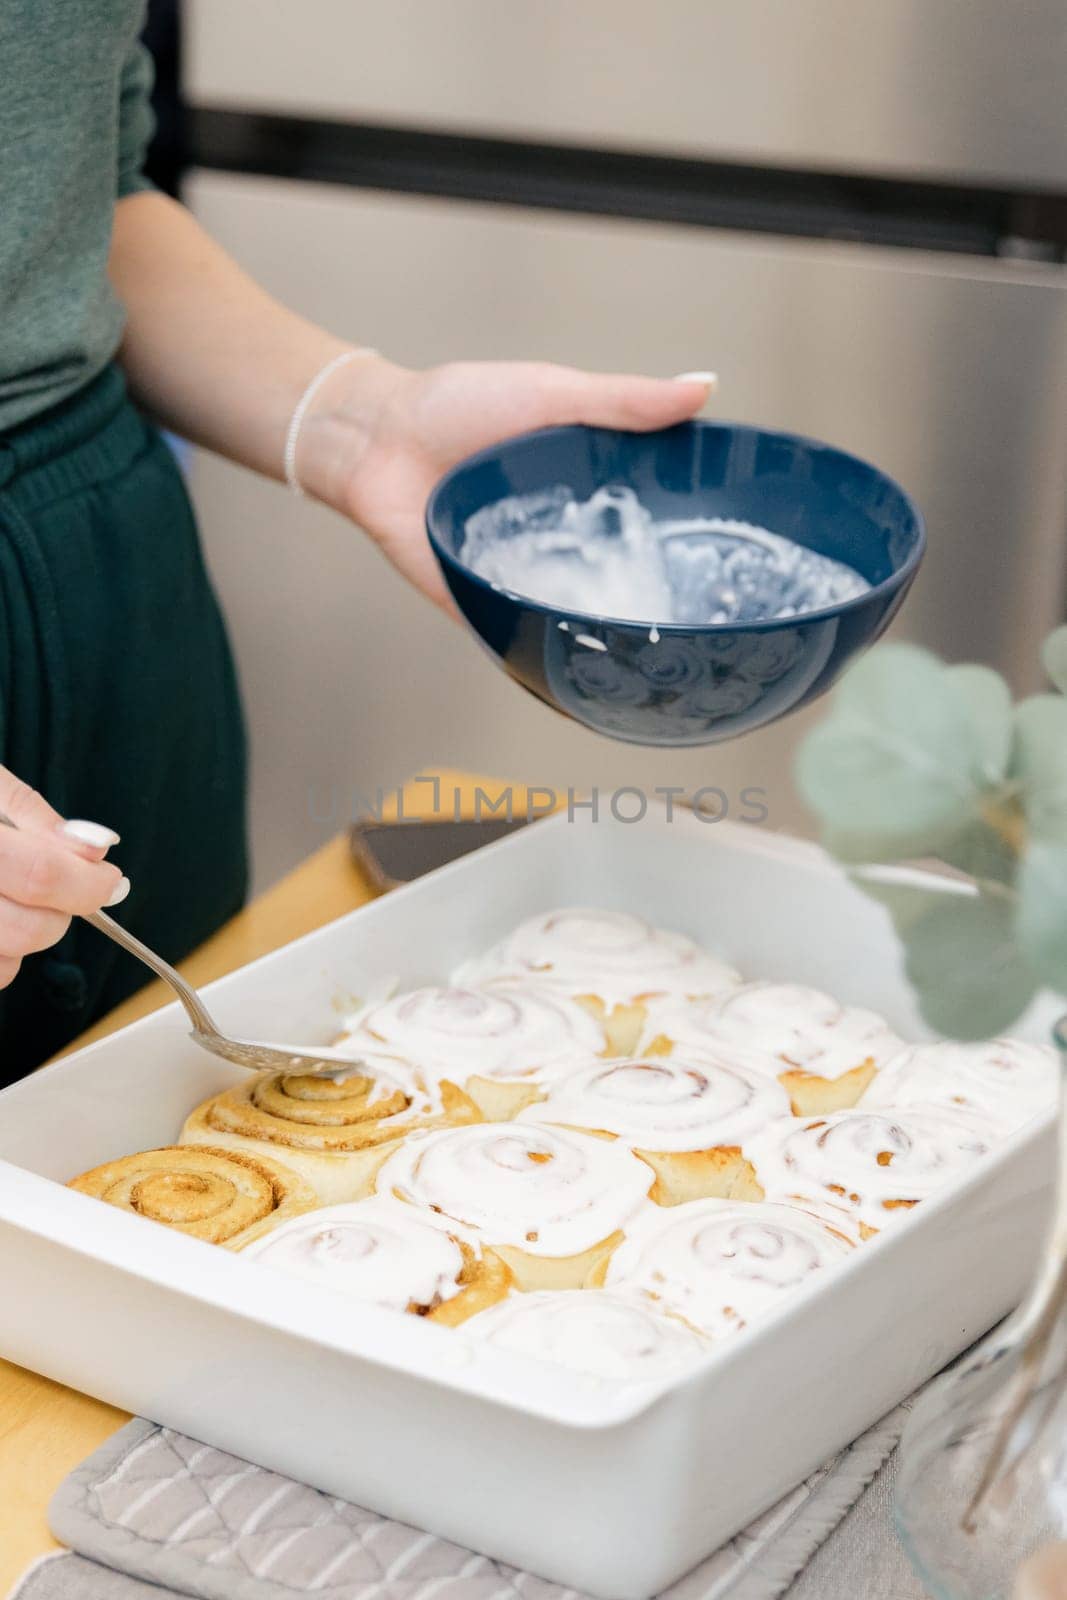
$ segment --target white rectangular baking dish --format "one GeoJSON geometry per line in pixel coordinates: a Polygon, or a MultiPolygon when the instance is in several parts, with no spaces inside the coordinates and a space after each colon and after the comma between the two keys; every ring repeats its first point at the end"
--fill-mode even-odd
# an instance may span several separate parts
{"type": "MultiPolygon", "coordinates": [[[[1020,1295],[1035,1257],[1052,1166],[1051,1118],[1022,1132],[964,1181],[938,1196],[683,1377],[659,1386],[614,1386],[471,1342],[458,1332],[353,1303],[327,1289],[303,1283],[298,1294],[256,1264],[103,1206],[61,1186],[73,1174],[123,1153],[173,1141],[190,1106],[242,1075],[203,1054],[186,1038],[184,1016],[172,1006],[0,1093],[0,1355],[277,1470],[606,1600],[643,1600],[676,1579],[987,1329],[1020,1295]]],[[[335,1006],[391,974],[407,986],[436,979],[528,914],[569,902],[628,908],[695,936],[751,974],[796,979],[881,1010],[907,1036],[921,1036],[885,915],[814,847],[742,825],[705,823],[679,810],[630,825],[555,817],[396,892],[210,986],[212,1008],[236,1033],[310,1042],[330,1037],[335,1006]]],[[[1045,1039],[1055,1006],[1039,1005],[1019,1032],[1045,1039]]]]}

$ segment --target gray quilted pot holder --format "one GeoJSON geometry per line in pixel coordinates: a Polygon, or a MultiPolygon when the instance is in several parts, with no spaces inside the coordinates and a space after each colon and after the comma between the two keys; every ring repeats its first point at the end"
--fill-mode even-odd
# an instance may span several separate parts
{"type": "MultiPolygon", "coordinates": [[[[10,1600],[166,1600],[172,1593],[204,1600],[292,1600],[309,1595],[331,1600],[583,1600],[569,1590],[304,1486],[149,1422],[138,1420],[127,1425],[65,1480],[51,1504],[53,1533],[73,1552],[41,1561],[26,1574],[10,1600]]],[[[901,1431],[906,1408],[901,1407],[666,1592],[670,1600],[777,1600],[884,1463],[901,1431]]],[[[913,1591],[905,1589],[881,1494],[874,1533],[888,1552],[899,1582],[884,1594],[905,1600],[913,1591]]],[[[866,1582],[872,1578],[870,1533],[859,1570],[866,1582]]],[[[819,1582],[819,1599],[840,1591],[819,1582]]]]}

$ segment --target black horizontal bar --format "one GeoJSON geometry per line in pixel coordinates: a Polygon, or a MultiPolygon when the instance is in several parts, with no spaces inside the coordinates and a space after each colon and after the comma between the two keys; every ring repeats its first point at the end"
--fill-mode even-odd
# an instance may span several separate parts
{"type": "Polygon", "coordinates": [[[1055,260],[1067,254],[1067,192],[1030,191],[830,172],[817,172],[514,141],[200,106],[188,112],[189,153],[192,164],[218,170],[480,201],[720,228],[984,255],[1019,253],[1055,260]]]}

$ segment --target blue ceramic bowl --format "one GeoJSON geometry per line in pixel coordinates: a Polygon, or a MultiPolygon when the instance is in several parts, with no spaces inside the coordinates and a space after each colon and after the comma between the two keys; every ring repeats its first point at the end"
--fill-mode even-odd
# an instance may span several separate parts
{"type": "Polygon", "coordinates": [[[771,722],[826,692],[853,656],[884,632],[914,579],[926,545],[922,519],[908,496],[888,476],[850,454],[810,439],[748,426],[696,421],[651,434],[568,426],[523,435],[472,456],[450,471],[434,489],[426,509],[429,538],[457,606],[497,662],[528,691],[564,714],[605,735],[637,744],[680,747],[717,743],[771,722]],[[628,485],[655,516],[714,516],[749,521],[851,565],[873,585],[867,593],[833,607],[788,619],[735,624],[650,625],[563,610],[494,587],[466,567],[460,556],[468,517],[494,501],[563,484],[582,501],[607,484],[628,485]]]}

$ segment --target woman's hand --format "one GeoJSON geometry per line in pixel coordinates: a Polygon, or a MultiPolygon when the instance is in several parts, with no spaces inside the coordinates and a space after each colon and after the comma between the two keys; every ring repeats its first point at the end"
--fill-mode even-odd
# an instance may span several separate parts
{"type": "MultiPolygon", "coordinates": [[[[516,433],[550,425],[576,423],[640,430],[669,426],[693,415],[706,401],[713,381],[591,374],[546,363],[489,362],[455,363],[420,373],[401,368],[368,351],[336,370],[316,393],[299,435],[296,465],[302,488],[359,523],[405,576],[440,604],[452,609],[425,535],[423,518],[426,499],[436,480],[462,457],[516,433]]],[[[174,432],[272,477],[281,478],[289,421],[309,382],[349,345],[277,303],[216,244],[182,206],[154,191],[126,196],[116,207],[108,274],[127,313],[120,358],[134,394],[145,409],[174,432]]]]}
{"type": "Polygon", "coordinates": [[[16,827],[0,826],[0,989],[11,984],[25,956],[53,946],[64,936],[73,914],[83,914],[120,903],[129,891],[130,884],[117,868],[102,859],[119,836],[95,823],[63,820],[35,791],[0,766],[0,810],[16,827]]]}
{"type": "MultiPolygon", "coordinates": [[[[546,363],[491,362],[451,363],[422,373],[404,369],[368,351],[336,370],[316,393],[301,428],[295,465],[303,489],[362,525],[400,572],[438,603],[452,609],[424,531],[424,502],[437,479],[462,457],[522,431],[570,422],[642,430],[668,426],[692,416],[706,401],[713,381],[591,374],[546,363]]],[[[134,394],[145,409],[174,433],[279,479],[292,412],[316,374],[350,346],[276,302],[230,259],[181,205],[153,191],[126,196],[116,207],[108,274],[127,312],[120,358],[134,394]]]]}
{"type": "Polygon", "coordinates": [[[326,383],[302,429],[297,464],[303,485],[362,526],[401,573],[437,603],[451,610],[448,593],[427,540],[423,519],[427,497],[440,476],[463,457],[514,434],[549,425],[576,423],[639,430],[665,427],[690,417],[704,405],[714,381],[709,377],[663,380],[634,376],[598,375],[542,363],[453,363],[421,373],[407,371],[368,354],[344,365],[326,383]]]}

